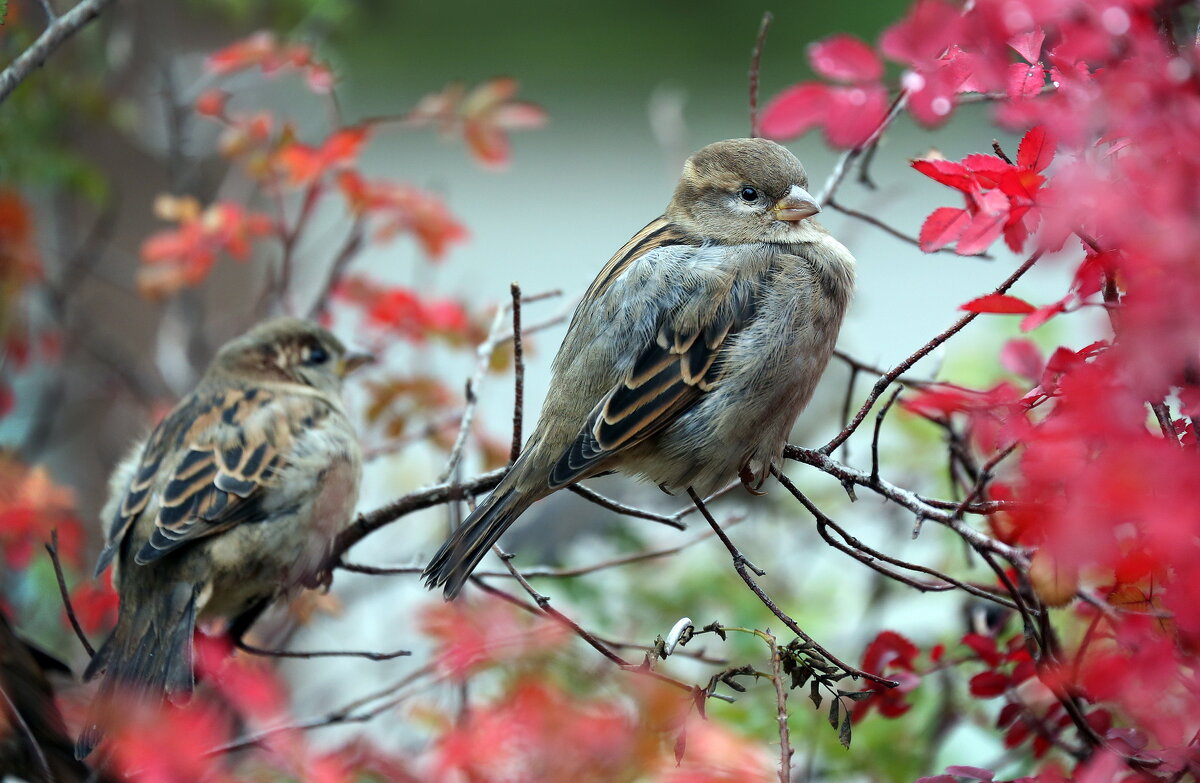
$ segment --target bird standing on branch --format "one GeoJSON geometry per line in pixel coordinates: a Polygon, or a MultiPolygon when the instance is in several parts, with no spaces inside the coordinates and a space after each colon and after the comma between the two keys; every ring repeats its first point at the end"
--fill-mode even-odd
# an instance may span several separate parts
{"type": "Polygon", "coordinates": [[[275,598],[301,584],[316,585],[335,536],[350,523],[358,495],[362,460],[360,446],[339,397],[344,377],[372,357],[351,353],[327,330],[303,320],[283,318],[266,322],[223,346],[197,386],[114,471],[103,518],[109,526],[96,574],[112,564],[120,603],[117,626],[87,667],[85,679],[105,675],[76,749],[78,758],[87,755],[101,738],[103,717],[116,694],[187,694],[193,687],[192,638],[197,621],[227,619],[231,636],[236,640],[275,598]]]}
{"type": "Polygon", "coordinates": [[[614,470],[645,478],[665,488],[707,494],[737,475],[750,490],[758,491],[781,452],[794,421],[807,404],[830,357],[853,290],[854,260],[847,249],[811,218],[821,209],[808,191],[808,177],[796,157],[775,142],[754,138],[719,141],[698,151],[687,162],[666,213],[643,228],[611,258],[583,296],[553,365],[553,377],[541,416],[522,453],[500,484],[444,543],[425,570],[426,583],[452,599],[496,540],[533,502],[572,483],[614,470]]]}

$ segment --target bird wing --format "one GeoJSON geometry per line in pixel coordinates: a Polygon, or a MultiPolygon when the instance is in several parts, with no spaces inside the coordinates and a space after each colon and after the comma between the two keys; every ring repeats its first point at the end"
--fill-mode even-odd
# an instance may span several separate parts
{"type": "Polygon", "coordinates": [[[715,274],[686,293],[682,305],[662,308],[656,335],[638,354],[635,362],[620,381],[594,407],[574,441],[552,469],[549,482],[554,490],[593,473],[596,467],[614,455],[660,432],[717,386],[724,370],[722,357],[734,337],[757,315],[759,280],[715,274]]]}
{"type": "Polygon", "coordinates": [[[329,408],[318,396],[281,395],[266,389],[253,387],[194,393],[164,419],[148,441],[112,521],[107,544],[97,569],[101,571],[108,565],[139,515],[146,511],[157,490],[158,507],[151,535],[133,559],[141,565],[156,560],[192,541],[221,532],[241,522],[256,520],[262,515],[263,492],[284,465],[298,433],[329,413],[329,408]],[[171,454],[182,452],[184,456],[172,467],[168,463],[171,454]],[[171,471],[165,482],[160,475],[163,470],[171,471]]]}

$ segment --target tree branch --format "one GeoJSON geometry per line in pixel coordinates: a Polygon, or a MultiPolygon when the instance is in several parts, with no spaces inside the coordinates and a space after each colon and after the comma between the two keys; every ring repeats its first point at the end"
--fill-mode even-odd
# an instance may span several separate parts
{"type": "Polygon", "coordinates": [[[31,46],[22,53],[0,73],[0,104],[4,101],[20,83],[36,69],[42,66],[50,55],[69,38],[97,17],[114,0],[83,0],[65,14],[56,18],[43,32],[31,46]]]}

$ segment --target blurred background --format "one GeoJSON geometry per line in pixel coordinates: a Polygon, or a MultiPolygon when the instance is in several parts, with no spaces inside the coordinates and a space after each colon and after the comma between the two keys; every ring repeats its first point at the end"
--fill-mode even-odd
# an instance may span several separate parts
{"type": "MultiPolygon", "coordinates": [[[[470,235],[433,264],[410,236],[366,248],[349,271],[459,302],[485,325],[515,280],[527,294],[559,289],[561,296],[526,306],[527,324],[565,312],[612,253],[664,208],[687,154],[712,141],[749,134],[747,68],[764,9],[775,13],[760,71],[762,101],[811,76],[805,46],[836,31],[872,41],[909,6],[907,0],[852,4],[791,3],[773,6],[706,1],[505,4],[476,0],[453,3],[277,1],[158,2],[122,0],[0,106],[0,187],[19,192],[30,208],[45,287],[0,315],[23,320],[29,334],[57,334],[56,361],[3,366],[16,406],[0,423],[0,442],[74,491],[90,557],[99,547],[98,513],[108,472],[131,442],[188,390],[217,346],[253,322],[271,248],[244,264],[221,260],[203,285],[159,301],[142,297],[134,284],[144,239],[165,227],[152,208],[161,193],[212,201],[254,199],[254,187],[218,153],[221,127],[196,116],[189,107],[207,84],[204,56],[264,27],[309,46],[333,68],[343,121],[402,114],[455,79],[470,85],[507,75],[549,116],[543,128],[513,133],[512,163],[503,171],[483,170],[459,141],[425,129],[379,129],[360,157],[363,172],[419,186],[439,195],[470,235]]],[[[821,544],[803,510],[774,490],[764,499],[737,493],[718,507],[723,518],[750,517],[733,534],[744,552],[769,573],[763,584],[810,632],[851,662],[880,629],[900,624],[923,642],[968,627],[961,596],[904,593],[821,544]]],[[[954,321],[958,304],[992,289],[1014,266],[1002,245],[990,260],[924,253],[872,226],[828,210],[821,220],[859,259],[859,289],[838,346],[866,364],[888,368],[954,321]]],[[[682,616],[761,628],[776,623],[732,575],[726,551],[710,539],[681,556],[577,580],[538,583],[563,608],[585,606],[589,624],[611,637],[649,643],[682,616]]],[[[427,661],[413,615],[431,600],[414,576],[380,578],[341,573],[319,616],[301,626],[277,617],[278,636],[299,648],[416,649],[416,656],[382,664],[357,660],[285,661],[300,716],[427,661]]],[[[872,162],[873,189],[848,177],[838,200],[914,235],[933,207],[956,203],[954,193],[910,171],[908,159],[937,151],[951,159],[990,148],[994,133],[983,106],[963,106],[950,124],[932,133],[900,118],[872,162]]],[[[535,506],[505,539],[520,565],[592,563],[617,554],[678,544],[698,535],[619,518],[566,492],[535,506]]],[[[962,572],[966,559],[934,530],[913,541],[913,519],[870,496],[853,505],[830,477],[794,465],[790,471],[804,490],[865,540],[895,555],[962,572]]],[[[364,439],[383,453],[368,465],[363,510],[436,480],[446,461],[445,438],[403,438],[395,448],[364,423],[364,439]]],[[[291,116],[299,137],[315,145],[329,132],[329,109],[292,78],[243,73],[223,83],[239,109],[291,116]]],[[[884,431],[885,469],[893,482],[936,495],[947,491],[933,428],[895,414],[884,431]]],[[[416,345],[384,341],[384,363],[349,393],[358,411],[369,409],[371,378],[419,367],[459,396],[476,363],[469,346],[416,345]]],[[[421,565],[460,512],[441,508],[409,516],[370,537],[351,556],[376,565],[421,565]]],[[[297,252],[297,300],[307,301],[332,264],[349,219],[342,207],[319,209],[297,252]]],[[[508,446],[512,408],[512,373],[504,368],[479,387],[479,424],[459,475],[473,476],[486,462],[482,439],[508,446]]],[[[932,356],[914,375],[988,384],[998,371],[972,363],[972,347],[995,346],[1017,330],[993,317],[988,328],[966,332],[951,355],[932,356]]],[[[839,431],[849,370],[836,359],[791,440],[815,447],[839,431]]],[[[529,336],[525,393],[526,433],[540,405],[564,325],[529,336]]],[[[920,758],[900,740],[867,724],[856,737],[856,756],[877,746],[898,759],[890,777],[937,769],[956,760],[920,758]]],[[[13,601],[30,608],[32,634],[73,656],[55,620],[57,596],[16,584],[13,601]]],[[[11,59],[43,24],[37,2],[10,0],[0,53],[11,59]]],[[[811,725],[816,767],[850,764],[820,716],[797,706],[793,730],[811,725]]],[[[788,145],[804,162],[816,193],[839,157],[815,132],[788,145]]],[[[599,491],[645,507],[671,512],[683,503],[616,476],[594,482],[599,491]]],[[[753,702],[721,708],[750,734],[770,738],[773,716],[753,702]]],[[[421,735],[410,720],[359,726],[401,745],[421,735]]],[[[1042,285],[1063,286],[1051,265],[1021,284],[1031,302],[1042,285]]],[[[869,468],[868,434],[853,439],[841,459],[869,468]]],[[[331,325],[351,343],[359,337],[355,320],[335,305],[331,325]]],[[[966,713],[949,730],[969,739],[976,716],[966,713]]],[[[874,379],[861,375],[852,401],[855,409],[874,379]]],[[[679,677],[704,672],[671,661],[679,677]]]]}

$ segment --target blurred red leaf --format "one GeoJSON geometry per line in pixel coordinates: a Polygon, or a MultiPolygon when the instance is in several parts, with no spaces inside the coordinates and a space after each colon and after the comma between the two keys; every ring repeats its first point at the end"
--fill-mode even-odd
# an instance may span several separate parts
{"type": "Polygon", "coordinates": [[[276,154],[276,164],[294,185],[307,185],[324,176],[327,172],[346,168],[354,162],[367,138],[368,129],[365,125],[340,129],[329,136],[318,148],[296,142],[285,144],[276,154]]]}
{"type": "Polygon", "coordinates": [[[375,239],[385,242],[400,233],[412,233],[430,258],[436,260],[442,258],[453,243],[464,241],[468,236],[467,228],[454,217],[441,199],[413,187],[384,181],[367,181],[355,171],[343,171],[338,178],[338,184],[354,212],[378,220],[375,239]]]}
{"type": "Polygon", "coordinates": [[[1045,70],[1041,63],[1028,64],[1022,63],[1015,63],[1010,66],[1007,91],[1010,99],[1014,100],[1037,96],[1045,86],[1045,70]]]}
{"type": "Polygon", "coordinates": [[[969,682],[969,690],[971,694],[980,698],[990,698],[1001,695],[1006,691],[1010,681],[1009,676],[993,671],[986,671],[973,676],[969,682]]]}
{"type": "Polygon", "coordinates": [[[883,76],[883,63],[872,47],[854,36],[846,34],[837,34],[812,44],[808,48],[809,61],[816,72],[825,77],[837,81],[851,83],[874,82],[883,76]]]}

